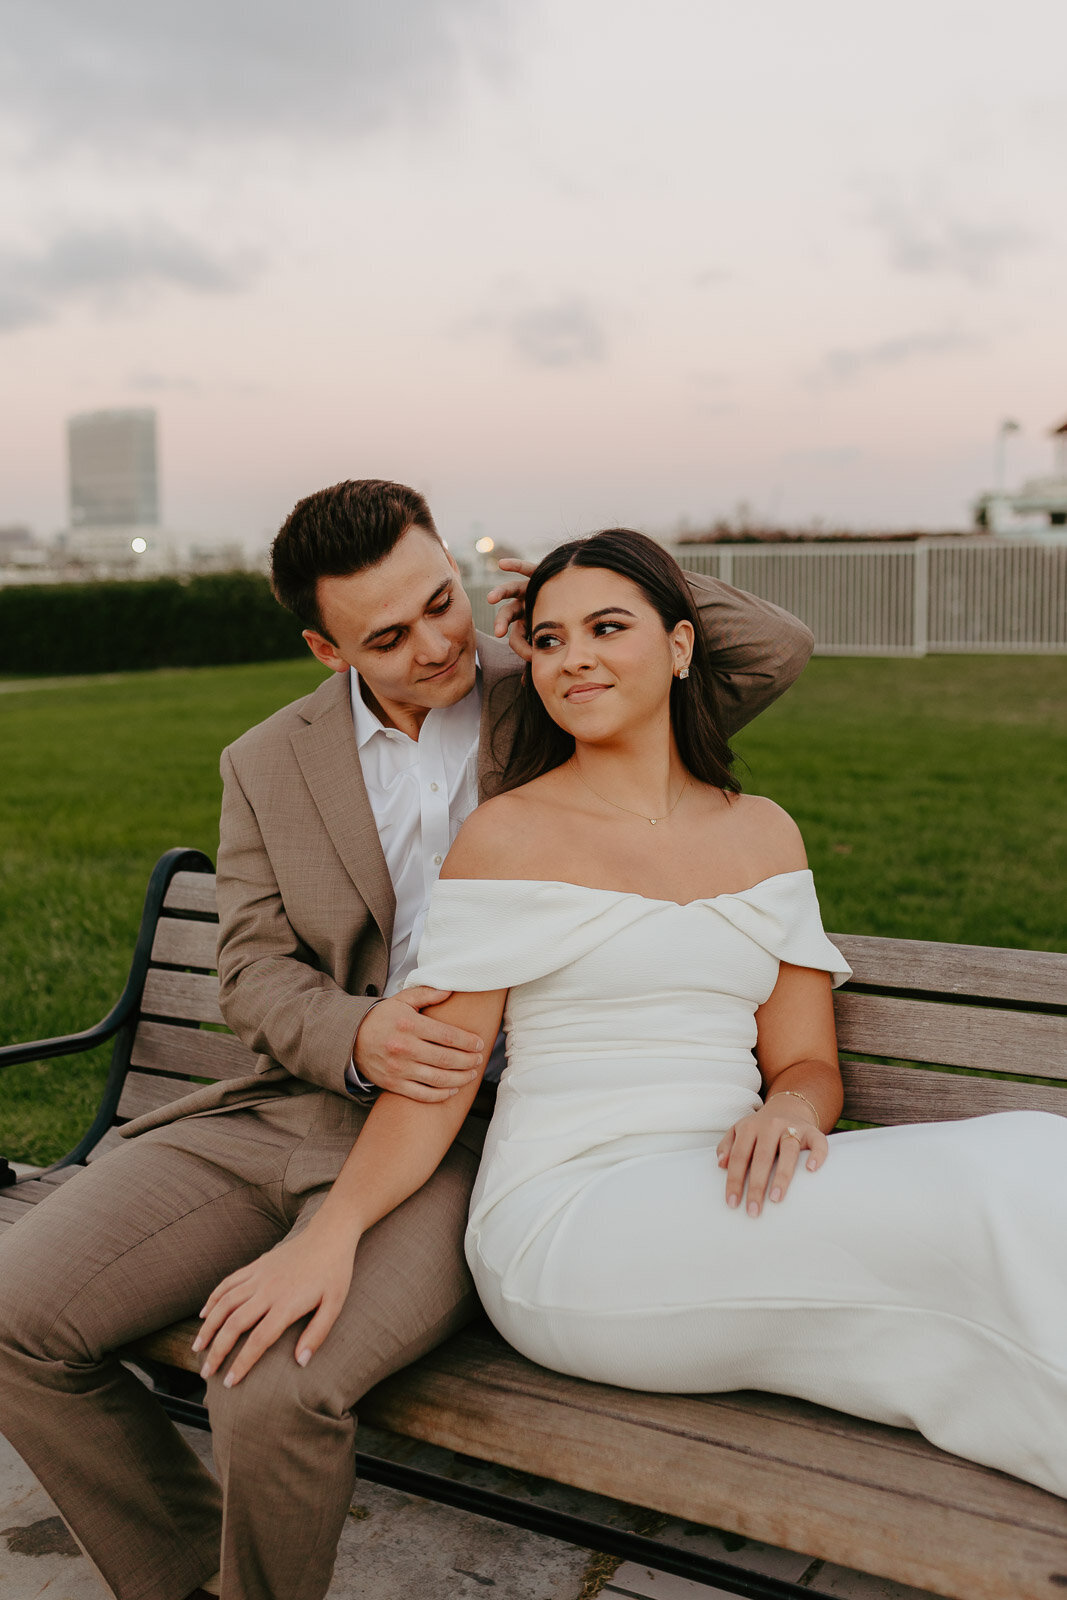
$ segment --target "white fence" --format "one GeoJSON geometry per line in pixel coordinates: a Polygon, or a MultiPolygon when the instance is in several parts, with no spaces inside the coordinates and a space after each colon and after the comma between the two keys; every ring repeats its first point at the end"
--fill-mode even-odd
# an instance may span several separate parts
{"type": "MultiPolygon", "coordinates": [[[[761,545],[680,545],[671,550],[685,569],[718,578],[774,602],[803,620],[814,631],[817,654],[920,656],[929,653],[1067,653],[1067,542],[978,539],[920,540],[906,543],[761,545]]],[[[483,588],[472,593],[478,626],[491,628],[483,588]]]]}

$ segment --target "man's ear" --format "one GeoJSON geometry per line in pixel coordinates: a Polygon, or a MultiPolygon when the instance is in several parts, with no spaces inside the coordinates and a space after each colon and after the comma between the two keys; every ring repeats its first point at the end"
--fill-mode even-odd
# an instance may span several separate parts
{"type": "Polygon", "coordinates": [[[306,629],[301,634],[313,655],[319,662],[330,670],[337,673],[348,672],[350,664],[339,653],[336,646],[327,638],[314,630],[306,629]]]}

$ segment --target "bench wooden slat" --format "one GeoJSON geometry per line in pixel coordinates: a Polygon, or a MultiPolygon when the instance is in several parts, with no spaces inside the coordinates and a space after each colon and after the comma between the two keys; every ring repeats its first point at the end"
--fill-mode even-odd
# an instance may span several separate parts
{"type": "Polygon", "coordinates": [[[165,910],[217,917],[216,898],[216,878],[213,873],[179,872],[171,879],[164,901],[165,910]]]}
{"type": "Polygon", "coordinates": [[[179,972],[153,967],[147,975],[142,1002],[142,1011],[151,1016],[221,1024],[223,1019],[218,1002],[218,981],[214,976],[179,972]]]}
{"type": "MultiPolygon", "coordinates": [[[[832,1465],[844,1478],[861,1476],[864,1461],[878,1460],[878,1476],[889,1488],[922,1497],[934,1492],[940,1501],[1021,1528],[1067,1536],[1067,1507],[1058,1497],[939,1449],[914,1432],[868,1422],[807,1402],[749,1391],[696,1395],[660,1395],[572,1379],[531,1363],[507,1346],[487,1325],[480,1325],[424,1357],[412,1374],[413,1381],[431,1375],[442,1390],[446,1381],[475,1381],[499,1396],[532,1398],[585,1416],[591,1439],[601,1422],[611,1419],[633,1423],[647,1430],[650,1450],[667,1448],[673,1438],[714,1443],[721,1440],[817,1471],[827,1471],[826,1439],[840,1440],[843,1453],[832,1465]],[[782,1427],[781,1440],[771,1430],[782,1427]]],[[[408,1389],[404,1373],[386,1381],[389,1389],[408,1389]]],[[[436,1403],[412,1394],[404,1402],[412,1407],[436,1403]]]]}
{"type": "Polygon", "coordinates": [[[1067,1115],[1067,1086],[1030,1084],[931,1071],[916,1067],[842,1059],[841,1068],[845,1089],[844,1119],[887,1125],[951,1120],[1011,1110],[1035,1110],[1067,1115]]]}
{"type": "Polygon", "coordinates": [[[210,1079],[234,1078],[254,1072],[257,1056],[232,1034],[172,1025],[143,1019],[138,1025],[131,1051],[131,1065],[156,1072],[210,1079]]]}
{"type": "MultiPolygon", "coordinates": [[[[568,1379],[531,1365],[489,1334],[467,1332],[370,1392],[360,1405],[363,1420],[420,1440],[738,1533],[965,1600],[1047,1600],[1061,1593],[1067,1558],[1067,1508],[1057,1497],[935,1449],[920,1437],[777,1396],[742,1394],[706,1397],[646,1395],[568,1379]]],[[[147,1355],[195,1372],[198,1359],[190,1351],[199,1323],[190,1319],[129,1348],[128,1355],[147,1355]]]]}
{"type": "Polygon", "coordinates": [[[199,1318],[188,1318],[125,1346],[124,1354],[134,1358],[140,1355],[175,1367],[191,1373],[198,1373],[203,1363],[203,1353],[193,1354],[191,1347],[200,1326],[199,1318]]]}
{"type": "Polygon", "coordinates": [[[832,933],[828,937],[840,949],[853,969],[855,982],[886,989],[925,990],[929,992],[1059,1006],[1067,1005],[1067,954],[928,942],[832,933]]]}
{"type": "Polygon", "coordinates": [[[50,1182],[33,1179],[24,1179],[20,1182],[0,1192],[6,1198],[10,1198],[24,1205],[31,1206],[53,1193],[56,1186],[50,1182]]]}
{"type": "Polygon", "coordinates": [[[118,1127],[112,1127],[100,1140],[86,1158],[87,1165],[94,1162],[103,1156],[122,1146],[125,1142],[118,1127]]]}
{"type": "Polygon", "coordinates": [[[145,1113],[173,1103],[188,1094],[196,1091],[200,1086],[187,1080],[132,1071],[127,1074],[118,1108],[118,1115],[131,1120],[145,1113]]]}
{"type": "Polygon", "coordinates": [[[152,961],[185,967],[192,967],[214,972],[216,965],[217,923],[165,917],[157,925],[151,956],[152,961]]]}
{"type": "Polygon", "coordinates": [[[966,1600],[1053,1600],[1067,1571],[1067,1506],[1052,1495],[941,1453],[918,1438],[898,1452],[896,1430],[878,1430],[831,1413],[832,1442],[812,1420],[819,1409],[786,1402],[773,1418],[737,1395],[718,1398],[648,1395],[569,1380],[535,1367],[504,1348],[466,1334],[373,1390],[361,1402],[361,1416],[376,1426],[655,1509],[966,1600]]]}
{"type": "Polygon", "coordinates": [[[25,1179],[17,1184],[0,1190],[0,1228],[8,1226],[24,1217],[32,1206],[53,1192],[55,1188],[84,1169],[80,1166],[72,1166],[49,1174],[39,1179],[25,1179]]]}
{"type": "Polygon", "coordinates": [[[895,996],[866,995],[840,991],[834,997],[839,1046],[843,1051],[994,1071],[1067,1079],[1067,1017],[944,1003],[916,1001],[895,996]]]}
{"type": "Polygon", "coordinates": [[[34,1181],[40,1182],[52,1186],[62,1184],[75,1176],[82,1170],[81,1166],[74,1165],[52,1172],[34,1181]]]}

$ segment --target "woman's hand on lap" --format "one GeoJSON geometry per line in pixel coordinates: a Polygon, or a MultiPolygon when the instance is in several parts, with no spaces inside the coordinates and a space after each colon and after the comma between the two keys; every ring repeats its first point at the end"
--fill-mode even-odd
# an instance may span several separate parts
{"type": "Polygon", "coordinates": [[[731,1208],[740,1205],[747,1181],[747,1211],[750,1216],[759,1217],[770,1185],[769,1199],[775,1204],[784,1199],[803,1151],[808,1150],[806,1164],[809,1171],[816,1171],[826,1160],[829,1148],[826,1137],[811,1120],[791,1120],[766,1106],[740,1120],[724,1135],[717,1148],[719,1167],[727,1169],[726,1200],[731,1208]]]}
{"type": "Polygon", "coordinates": [[[332,1328],[347,1296],[354,1268],[355,1248],[351,1240],[315,1236],[312,1226],[295,1237],[289,1237],[248,1265],[227,1276],[212,1293],[202,1310],[203,1325],[192,1349],[206,1352],[200,1376],[209,1377],[218,1370],[242,1335],[248,1335],[223,1382],[229,1388],[244,1378],[258,1359],[292,1325],[310,1313],[315,1313],[298,1341],[295,1360],[305,1366],[332,1328]]]}

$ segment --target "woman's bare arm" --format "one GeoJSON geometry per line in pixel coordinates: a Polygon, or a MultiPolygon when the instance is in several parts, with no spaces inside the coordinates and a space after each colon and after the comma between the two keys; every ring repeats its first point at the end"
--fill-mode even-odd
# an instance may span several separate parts
{"type": "Polygon", "coordinates": [[[747,1211],[752,1216],[760,1215],[773,1169],[770,1199],[776,1203],[784,1198],[803,1150],[808,1149],[808,1170],[816,1170],[826,1159],[828,1147],[825,1135],[835,1125],[843,1105],[843,1093],[838,1063],[829,972],[782,963],[773,993],[756,1012],[757,1036],[756,1058],[764,1081],[764,1106],[741,1120],[726,1133],[718,1148],[720,1165],[727,1168],[726,1200],[732,1207],[740,1204],[747,1176],[747,1211]],[[797,1137],[784,1137],[789,1129],[797,1129],[797,1137]]]}
{"type": "Polygon", "coordinates": [[[323,1342],[334,1323],[350,1287],[355,1256],[363,1234],[430,1179],[451,1144],[474,1099],[499,1028],[507,990],[454,995],[430,1010],[440,1020],[469,1030],[482,1040],[480,1065],[464,1087],[443,1101],[427,1103],[390,1093],[380,1095],[321,1208],[297,1237],[290,1235],[271,1250],[219,1283],[203,1310],[204,1324],[192,1348],[206,1352],[201,1374],[206,1377],[218,1370],[242,1335],[248,1334],[224,1381],[228,1387],[239,1381],[290,1325],[313,1312],[296,1348],[296,1360],[304,1366],[323,1342]]]}

